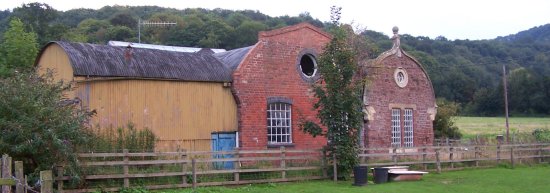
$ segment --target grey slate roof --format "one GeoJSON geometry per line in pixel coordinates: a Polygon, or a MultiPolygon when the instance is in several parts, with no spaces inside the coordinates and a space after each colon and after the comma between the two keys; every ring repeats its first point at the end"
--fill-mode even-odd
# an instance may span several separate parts
{"type": "Polygon", "coordinates": [[[245,47],[231,50],[224,52],[216,53],[213,55],[217,58],[228,67],[232,71],[234,71],[242,61],[244,58],[248,53],[254,46],[248,46],[250,47],[245,47]]]}
{"type": "Polygon", "coordinates": [[[74,71],[74,76],[117,77],[150,78],[159,79],[170,79],[194,81],[225,82],[229,82],[232,80],[231,75],[232,71],[221,62],[214,57],[210,52],[204,52],[190,53],[138,48],[130,48],[102,45],[84,43],[50,42],[46,47],[52,44],[58,44],[64,49],[68,56],[74,71]]]}

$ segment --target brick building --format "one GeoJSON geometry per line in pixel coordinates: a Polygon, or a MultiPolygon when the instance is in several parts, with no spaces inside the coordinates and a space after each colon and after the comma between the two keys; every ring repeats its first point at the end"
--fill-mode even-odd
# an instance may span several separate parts
{"type": "MultiPolygon", "coordinates": [[[[326,145],[327,141],[323,136],[314,138],[300,130],[299,124],[307,120],[321,124],[313,107],[316,100],[311,85],[321,76],[317,71],[316,60],[332,36],[311,24],[302,23],[295,25],[260,33],[256,45],[228,51],[222,50],[163,46],[122,42],[114,42],[109,45],[100,45],[80,43],[52,42],[42,50],[35,64],[42,70],[53,69],[60,80],[74,81],[76,90],[72,93],[68,93],[67,97],[77,97],[83,105],[99,114],[91,121],[102,127],[120,127],[132,121],[139,128],[151,128],[159,137],[165,149],[184,148],[190,150],[230,150],[237,146],[243,149],[262,149],[282,147],[301,149],[316,149],[326,145]]],[[[381,146],[419,146],[433,143],[432,121],[435,116],[436,110],[433,88],[425,71],[419,63],[400,48],[396,29],[393,49],[381,54],[377,59],[361,63],[367,81],[363,98],[365,117],[362,139],[368,147],[381,146]]]]}
{"type": "Polygon", "coordinates": [[[367,74],[363,97],[364,106],[363,110],[364,114],[364,125],[362,139],[366,147],[411,147],[429,145],[433,143],[433,121],[437,112],[434,90],[426,71],[418,61],[401,49],[398,32],[398,28],[394,26],[393,46],[391,49],[383,53],[375,59],[366,62],[363,67],[367,74]]]}
{"type": "Polygon", "coordinates": [[[310,120],[319,123],[313,106],[315,99],[311,86],[318,77],[316,59],[330,39],[330,35],[318,28],[306,23],[296,25],[260,33],[258,42],[253,46],[220,53],[215,55],[233,70],[233,77],[232,88],[238,108],[239,134],[240,148],[245,149],[260,149],[283,146],[292,147],[299,149],[308,148],[319,148],[326,144],[326,139],[320,137],[314,138],[300,130],[299,125],[300,121],[310,120]]]}

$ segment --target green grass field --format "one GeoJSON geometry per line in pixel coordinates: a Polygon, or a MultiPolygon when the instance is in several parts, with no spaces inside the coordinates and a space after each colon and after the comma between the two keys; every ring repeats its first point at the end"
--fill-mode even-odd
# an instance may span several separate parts
{"type": "Polygon", "coordinates": [[[470,169],[461,171],[445,172],[441,174],[429,174],[425,176],[423,180],[410,182],[394,182],[382,184],[373,184],[369,181],[367,186],[360,187],[352,186],[353,181],[341,181],[337,183],[328,180],[270,184],[263,184],[249,185],[234,187],[212,187],[198,188],[195,192],[191,189],[167,190],[158,191],[158,192],[177,193],[189,193],[193,192],[204,193],[215,193],[219,192],[234,193],[240,192],[261,193],[387,193],[439,193],[443,192],[448,193],[461,193],[468,192],[491,193],[529,193],[550,192],[548,177],[550,173],[550,164],[545,164],[531,167],[517,167],[514,169],[508,169],[503,167],[487,169],[470,169]]]}
{"type": "MultiPolygon", "coordinates": [[[[459,127],[459,129],[462,133],[466,139],[476,137],[477,135],[484,136],[493,136],[499,134],[505,134],[506,131],[505,126],[505,117],[455,117],[455,125],[459,127]]],[[[550,117],[513,117],[509,119],[510,132],[525,133],[531,133],[534,129],[539,128],[543,128],[550,129],[550,117]]]]}

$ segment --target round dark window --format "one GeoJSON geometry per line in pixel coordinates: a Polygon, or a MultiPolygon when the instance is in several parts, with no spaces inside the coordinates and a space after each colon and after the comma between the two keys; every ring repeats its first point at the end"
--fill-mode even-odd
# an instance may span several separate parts
{"type": "Polygon", "coordinates": [[[312,55],[306,54],[305,54],[301,57],[300,62],[300,64],[301,72],[308,77],[310,77],[314,76],[317,70],[317,65],[315,59],[312,55]]]}

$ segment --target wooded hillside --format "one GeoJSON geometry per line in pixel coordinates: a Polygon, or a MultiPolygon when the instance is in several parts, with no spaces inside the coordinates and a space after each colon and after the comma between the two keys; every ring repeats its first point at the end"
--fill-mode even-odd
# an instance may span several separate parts
{"type": "MultiPolygon", "coordinates": [[[[509,71],[509,97],[511,113],[515,115],[550,115],[550,44],[550,23],[511,35],[488,40],[449,40],[442,36],[432,39],[420,36],[402,35],[401,42],[405,50],[416,57],[424,64],[434,85],[437,97],[460,103],[462,109],[461,113],[468,115],[502,115],[504,111],[502,88],[502,66],[505,65],[509,71]]],[[[163,27],[141,26],[141,43],[196,47],[202,47],[232,49],[252,45],[257,41],[257,32],[273,29],[302,22],[309,22],[316,26],[323,28],[330,24],[312,18],[307,11],[297,16],[272,17],[257,11],[247,10],[236,11],[220,9],[187,9],[181,10],[151,6],[106,6],[98,10],[88,9],[76,9],[65,11],[58,11],[46,4],[30,3],[11,10],[0,11],[0,36],[4,43],[4,35],[12,18],[17,17],[25,24],[26,31],[37,33],[39,46],[51,41],[60,40],[103,44],[110,40],[138,42],[138,21],[161,22],[176,22],[176,25],[163,27]]],[[[375,57],[392,46],[389,37],[380,32],[368,31],[361,32],[369,43],[370,56],[375,57]]]]}

